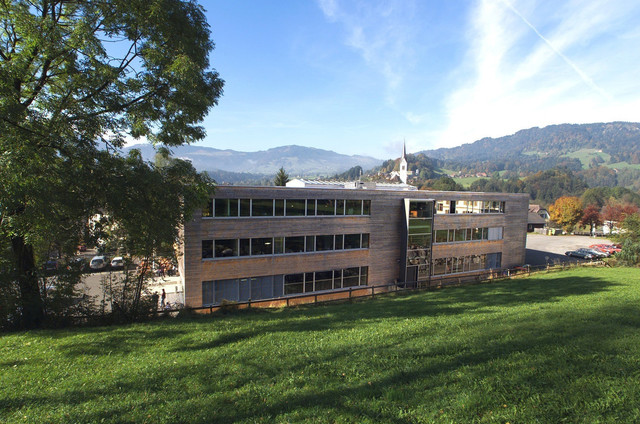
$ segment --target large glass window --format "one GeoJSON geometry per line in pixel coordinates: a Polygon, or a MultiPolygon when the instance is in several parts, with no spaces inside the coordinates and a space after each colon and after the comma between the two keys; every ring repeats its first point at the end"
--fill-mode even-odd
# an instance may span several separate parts
{"type": "Polygon", "coordinates": [[[305,211],[306,205],[304,199],[286,199],[286,216],[305,216],[305,211]]]}
{"type": "Polygon", "coordinates": [[[361,215],[362,213],[362,201],[360,200],[346,200],[346,215],[361,215]]]}
{"type": "Polygon", "coordinates": [[[252,216],[256,217],[267,216],[273,216],[273,199],[252,199],[252,216]]]}
{"type": "Polygon", "coordinates": [[[216,217],[238,217],[238,199],[214,199],[215,205],[214,211],[216,217]]]}
{"type": "Polygon", "coordinates": [[[408,240],[408,249],[429,249],[431,245],[431,234],[422,234],[420,235],[409,235],[408,240]]]}
{"type": "Polygon", "coordinates": [[[299,253],[305,251],[304,245],[305,245],[305,236],[297,236],[293,237],[285,237],[285,253],[299,253]]]}
{"type": "Polygon", "coordinates": [[[323,199],[318,199],[317,202],[317,215],[335,215],[335,200],[323,199]]]}
{"type": "Polygon", "coordinates": [[[344,236],[342,235],[335,235],[335,244],[334,246],[336,250],[340,250],[343,249],[343,242],[344,236]]]}
{"type": "Polygon", "coordinates": [[[314,199],[307,199],[307,216],[315,216],[316,214],[316,200],[314,199]]]}
{"type": "Polygon", "coordinates": [[[431,202],[422,202],[412,201],[410,204],[409,218],[432,218],[432,206],[431,202]]]}
{"type": "Polygon", "coordinates": [[[325,290],[329,290],[333,288],[333,271],[325,271],[321,272],[315,272],[315,291],[325,290]]]}
{"type": "Polygon", "coordinates": [[[436,243],[446,243],[448,240],[448,230],[444,229],[445,230],[436,230],[436,234],[435,235],[436,239],[436,243]]]}
{"type": "Polygon", "coordinates": [[[343,270],[343,284],[342,282],[343,287],[347,287],[358,286],[360,283],[360,278],[359,273],[360,269],[357,267],[352,268],[348,268],[343,270]]]}
{"type": "Polygon", "coordinates": [[[291,294],[302,293],[304,284],[304,274],[301,273],[297,274],[293,274],[285,275],[284,286],[284,294],[286,295],[291,294]]]}
{"type": "Polygon", "coordinates": [[[216,239],[215,242],[215,257],[229,257],[238,256],[237,239],[216,239]]]}
{"type": "Polygon", "coordinates": [[[275,237],[274,240],[274,254],[280,254],[284,253],[284,237],[275,237]]]}
{"type": "Polygon", "coordinates": [[[334,236],[332,235],[320,235],[315,237],[316,252],[317,251],[321,251],[334,250],[333,242],[334,240],[334,236]]]}
{"type": "Polygon", "coordinates": [[[344,215],[345,205],[344,206],[345,202],[344,200],[337,200],[336,203],[337,203],[336,208],[336,215],[344,215]]]}
{"type": "Polygon", "coordinates": [[[343,287],[342,284],[342,270],[338,269],[333,271],[334,275],[333,276],[333,288],[336,289],[340,289],[343,287]]]}
{"type": "Polygon", "coordinates": [[[344,248],[347,249],[357,249],[361,247],[361,235],[359,234],[346,234],[344,237],[344,248]]]}
{"type": "Polygon", "coordinates": [[[273,254],[273,238],[252,238],[251,241],[251,255],[269,255],[273,254]]]}

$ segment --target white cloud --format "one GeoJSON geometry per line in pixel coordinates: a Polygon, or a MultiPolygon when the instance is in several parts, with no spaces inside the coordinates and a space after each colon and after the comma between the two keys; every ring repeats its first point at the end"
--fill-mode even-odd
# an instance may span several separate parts
{"type": "Polygon", "coordinates": [[[318,0],[319,7],[329,21],[340,23],[346,32],[344,44],[355,50],[362,58],[372,73],[376,73],[384,77],[386,101],[390,104],[394,104],[396,100],[395,92],[402,83],[405,76],[413,61],[412,37],[414,33],[411,26],[412,12],[412,3],[400,0],[362,2],[355,0],[348,0],[338,3],[338,0],[318,0]]]}
{"type": "Polygon", "coordinates": [[[640,59],[637,55],[637,39],[625,33],[614,34],[621,27],[636,27],[632,24],[622,25],[637,13],[638,6],[605,1],[570,1],[560,7],[553,7],[540,1],[536,3],[501,0],[480,0],[472,13],[469,31],[469,50],[465,60],[455,72],[467,77],[446,96],[446,111],[447,121],[436,137],[436,146],[453,146],[474,141],[485,136],[495,137],[510,134],[520,129],[566,122],[571,123],[597,122],[615,120],[639,121],[640,85],[632,69],[620,69],[618,63],[621,55],[637,69],[640,65],[640,59]],[[629,95],[628,90],[634,90],[634,95],[629,95]],[[610,40],[616,39],[615,46],[610,40]]]}

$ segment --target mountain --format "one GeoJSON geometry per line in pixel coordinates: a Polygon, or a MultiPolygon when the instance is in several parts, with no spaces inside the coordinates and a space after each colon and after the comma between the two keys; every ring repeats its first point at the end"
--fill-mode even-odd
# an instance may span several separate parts
{"type": "Polygon", "coordinates": [[[444,148],[421,151],[427,156],[438,159],[463,163],[483,161],[492,161],[523,157],[528,157],[530,161],[538,159],[549,160],[554,160],[561,157],[571,157],[570,153],[591,150],[605,155],[599,155],[603,161],[612,164],[623,162],[630,164],[640,164],[640,123],[618,122],[606,123],[553,125],[542,128],[537,127],[519,131],[515,134],[498,138],[484,138],[473,143],[467,144],[452,148],[444,148]]]}
{"type": "MultiPolygon", "coordinates": [[[[171,149],[174,157],[190,160],[197,170],[204,171],[214,174],[218,171],[271,175],[275,174],[280,167],[284,168],[290,176],[315,176],[336,174],[358,165],[365,169],[380,165],[382,161],[372,157],[356,155],[350,156],[326,150],[294,145],[289,145],[256,152],[243,152],[231,150],[222,150],[208,147],[196,146],[183,146],[171,149]]],[[[134,148],[140,150],[145,160],[152,160],[155,154],[153,147],[147,144],[140,144],[126,148],[125,153],[134,148]]]]}

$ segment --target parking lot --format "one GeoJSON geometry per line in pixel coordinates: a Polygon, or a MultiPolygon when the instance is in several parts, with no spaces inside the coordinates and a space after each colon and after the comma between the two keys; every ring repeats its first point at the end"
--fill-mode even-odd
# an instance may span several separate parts
{"type": "Polygon", "coordinates": [[[574,250],[580,248],[585,248],[592,244],[611,244],[610,240],[604,238],[598,237],[566,235],[558,236],[549,236],[532,233],[528,233],[526,247],[526,263],[533,266],[540,265],[544,265],[548,263],[567,262],[575,262],[580,259],[565,256],[565,251],[574,250]]]}

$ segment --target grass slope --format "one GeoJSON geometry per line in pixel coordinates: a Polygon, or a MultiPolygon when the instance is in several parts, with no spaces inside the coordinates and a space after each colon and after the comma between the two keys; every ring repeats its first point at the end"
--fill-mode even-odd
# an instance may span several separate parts
{"type": "Polygon", "coordinates": [[[498,283],[384,297],[357,303],[283,310],[238,312],[222,316],[163,321],[120,327],[43,331],[5,335],[0,338],[0,421],[13,422],[325,422],[501,422],[639,422],[640,414],[640,269],[581,269],[498,283]]]}

